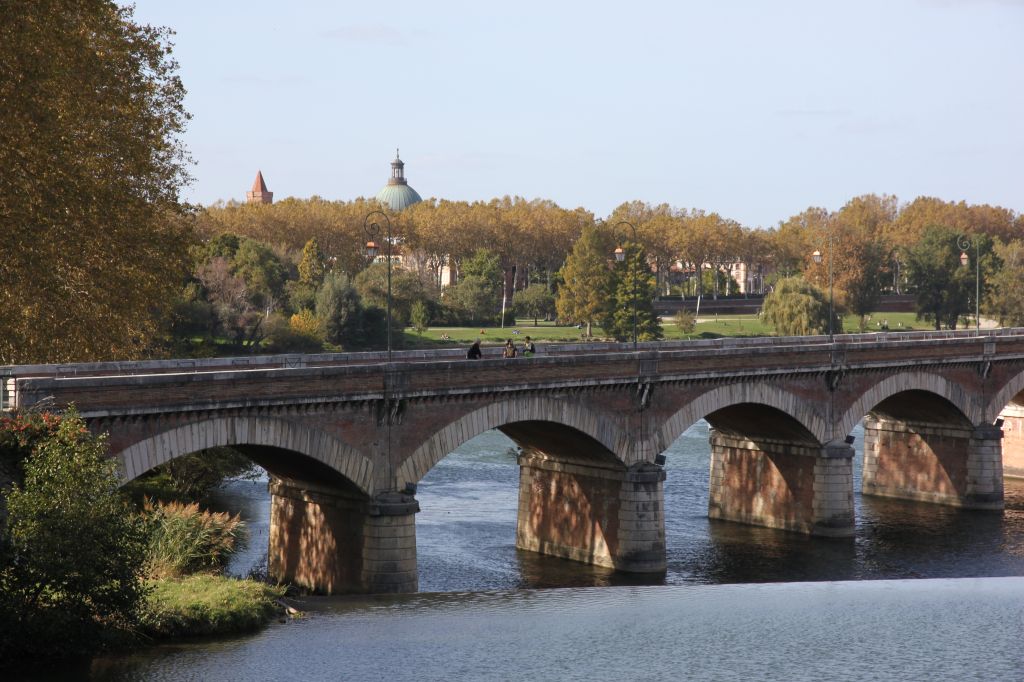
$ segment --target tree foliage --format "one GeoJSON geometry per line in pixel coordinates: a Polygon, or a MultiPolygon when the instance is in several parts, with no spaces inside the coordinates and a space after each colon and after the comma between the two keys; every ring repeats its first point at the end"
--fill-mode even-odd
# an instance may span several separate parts
{"type": "Polygon", "coordinates": [[[315,289],[322,283],[325,272],[324,263],[324,256],[315,237],[313,237],[307,242],[303,248],[301,260],[298,265],[299,282],[315,289]]]}
{"type": "Polygon", "coordinates": [[[1014,240],[1006,244],[996,243],[995,254],[999,262],[999,266],[992,275],[983,311],[990,316],[995,318],[1001,326],[1024,326],[1024,240],[1014,240]]]}
{"type": "Polygon", "coordinates": [[[592,336],[592,325],[597,322],[606,314],[609,304],[609,292],[613,279],[607,264],[611,254],[610,241],[594,227],[585,230],[574,246],[560,272],[563,283],[558,292],[556,306],[559,317],[566,322],[574,322],[586,325],[586,336],[592,336]]]}
{"type": "MultiPolygon", "coordinates": [[[[918,317],[933,323],[937,331],[944,326],[954,330],[960,316],[973,307],[969,305],[974,296],[975,254],[973,248],[968,255],[970,267],[963,267],[960,261],[961,251],[957,244],[960,233],[950,227],[932,226],[925,230],[919,242],[906,251],[906,266],[908,281],[914,291],[918,317]]],[[[980,253],[985,254],[988,249],[982,249],[980,253]]]]}
{"type": "Polygon", "coordinates": [[[555,302],[554,297],[549,291],[546,285],[538,283],[529,286],[522,290],[515,293],[513,303],[517,315],[534,318],[534,325],[537,326],[539,317],[546,317],[555,312],[555,302]]]}
{"type": "Polygon", "coordinates": [[[183,106],[184,93],[168,43],[169,31],[134,23],[131,10],[106,0],[43,0],[4,4],[0,28],[0,223],[0,364],[143,357],[169,321],[175,295],[187,271],[187,250],[193,232],[178,193],[188,179],[186,167],[189,160],[179,139],[188,118],[183,106]]]}
{"type": "Polygon", "coordinates": [[[56,431],[41,440],[24,462],[24,483],[15,485],[9,495],[7,524],[2,538],[4,558],[0,568],[0,662],[28,655],[69,656],[89,653],[99,648],[110,630],[129,630],[136,625],[144,596],[143,578],[147,533],[140,516],[131,511],[120,492],[115,462],[107,456],[106,438],[91,435],[76,412],[72,409],[61,419],[56,431]]]}
{"type": "Polygon", "coordinates": [[[616,264],[613,272],[611,308],[602,321],[603,330],[619,341],[631,340],[633,335],[634,309],[635,303],[637,338],[641,341],[657,340],[663,336],[661,327],[653,305],[655,282],[640,246],[628,242],[625,246],[625,257],[623,262],[616,264]]]}
{"type": "MultiPolygon", "coordinates": [[[[765,323],[773,327],[779,335],[790,336],[821,335],[829,332],[829,302],[826,293],[799,277],[790,277],[778,280],[773,291],[765,297],[761,314],[765,323]]],[[[842,332],[841,320],[838,315],[834,315],[832,328],[834,332],[842,332]]]]}
{"type": "Polygon", "coordinates": [[[360,345],[363,327],[363,308],[358,295],[344,272],[332,271],[326,275],[324,282],[316,298],[316,314],[323,322],[327,341],[347,349],[360,345]]]}

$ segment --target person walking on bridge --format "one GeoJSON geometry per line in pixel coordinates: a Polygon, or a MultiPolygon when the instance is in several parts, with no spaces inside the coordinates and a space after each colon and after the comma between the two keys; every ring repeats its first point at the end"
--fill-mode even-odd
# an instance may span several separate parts
{"type": "Polygon", "coordinates": [[[477,338],[468,350],[467,355],[467,359],[473,360],[481,358],[482,352],[480,346],[480,342],[477,338]]]}
{"type": "Polygon", "coordinates": [[[508,339],[505,346],[503,356],[505,358],[515,358],[517,355],[517,350],[512,339],[508,339]]]}

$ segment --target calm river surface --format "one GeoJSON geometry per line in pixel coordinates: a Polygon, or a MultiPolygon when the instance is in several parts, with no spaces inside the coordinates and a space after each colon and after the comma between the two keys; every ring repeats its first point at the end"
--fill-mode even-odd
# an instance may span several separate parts
{"type": "MultiPolygon", "coordinates": [[[[653,582],[514,549],[518,476],[513,443],[497,432],[484,433],[441,462],[420,484],[417,535],[421,594],[390,597],[307,598],[300,605],[309,615],[246,637],[157,647],[136,655],[96,660],[90,673],[94,680],[252,680],[256,679],[423,680],[629,680],[633,679],[800,680],[1024,680],[1024,481],[1007,481],[1007,509],[1004,515],[966,512],[938,506],[859,497],[860,450],[857,455],[857,534],[852,540],[821,539],[707,519],[709,451],[705,422],[692,427],[669,449],[665,489],[668,572],[653,582]]],[[[264,482],[234,482],[220,496],[219,505],[243,512],[253,540],[229,569],[242,575],[265,559],[270,500],[264,482]]]]}

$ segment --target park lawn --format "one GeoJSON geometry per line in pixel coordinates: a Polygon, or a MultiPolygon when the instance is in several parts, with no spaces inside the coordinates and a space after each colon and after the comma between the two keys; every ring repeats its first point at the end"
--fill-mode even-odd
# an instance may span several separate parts
{"type": "MultiPolygon", "coordinates": [[[[476,327],[439,327],[429,328],[421,335],[409,327],[405,331],[406,348],[425,347],[447,347],[467,345],[478,339],[484,344],[500,345],[510,338],[519,343],[528,335],[537,342],[586,342],[582,335],[584,331],[573,326],[559,326],[551,322],[542,321],[535,327],[532,320],[518,319],[516,325],[504,328],[488,327],[483,329],[476,327]],[[448,340],[441,339],[445,335],[449,336],[448,340]]],[[[678,328],[671,317],[662,318],[663,338],[670,340],[728,337],[754,337],[775,335],[774,329],[764,323],[755,315],[718,315],[700,317],[694,332],[686,333],[678,328]]],[[[887,323],[889,331],[915,331],[928,330],[932,328],[927,322],[917,320],[914,312],[873,313],[867,323],[866,332],[881,331],[880,325],[887,323]]],[[[849,314],[843,321],[843,332],[848,333],[859,333],[859,317],[849,314]]],[[[593,340],[605,340],[603,330],[597,326],[593,326],[593,340]]]]}

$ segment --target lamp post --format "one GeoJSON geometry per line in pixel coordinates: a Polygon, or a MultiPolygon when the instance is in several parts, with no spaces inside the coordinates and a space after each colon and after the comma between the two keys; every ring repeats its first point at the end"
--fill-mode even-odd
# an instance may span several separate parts
{"type": "MultiPolygon", "coordinates": [[[[829,306],[828,329],[829,341],[833,340],[834,299],[833,290],[833,234],[831,228],[828,231],[828,253],[829,295],[829,306]]],[[[822,256],[820,250],[815,250],[812,255],[813,261],[817,264],[821,264],[822,256]]]]}
{"type": "MultiPolygon", "coordinates": [[[[976,237],[974,241],[975,252],[975,281],[976,285],[975,306],[976,332],[980,334],[980,240],[976,237]]],[[[968,267],[970,259],[967,252],[969,251],[972,245],[972,241],[965,235],[960,235],[957,240],[957,246],[961,249],[960,262],[962,267],[968,267]]]]}
{"type": "MultiPolygon", "coordinates": [[[[632,292],[631,296],[632,304],[633,322],[632,337],[634,350],[637,349],[638,336],[637,329],[637,273],[634,271],[632,275],[632,292]]],[[[620,221],[613,226],[613,234],[618,235],[620,226],[628,226],[632,233],[633,243],[637,243],[637,229],[633,224],[627,221],[620,221]]],[[[621,245],[617,245],[614,251],[614,257],[617,262],[624,262],[626,259],[626,251],[621,245]]]]}
{"type": "Polygon", "coordinates": [[[392,237],[390,220],[386,214],[381,211],[377,210],[369,213],[364,219],[364,231],[368,239],[365,248],[366,254],[372,259],[376,258],[380,248],[375,240],[381,232],[381,225],[377,222],[369,222],[375,216],[383,217],[386,225],[385,238],[387,262],[386,325],[387,351],[387,360],[390,364],[392,359],[391,316],[392,291],[391,286],[392,264],[392,237]]]}

